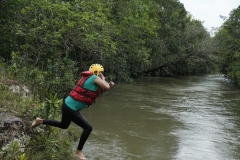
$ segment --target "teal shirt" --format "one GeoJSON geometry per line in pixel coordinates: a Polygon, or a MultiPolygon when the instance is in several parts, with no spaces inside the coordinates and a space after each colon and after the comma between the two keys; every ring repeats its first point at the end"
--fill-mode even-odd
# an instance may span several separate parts
{"type": "MultiPolygon", "coordinates": [[[[69,96],[65,99],[65,101],[66,105],[70,108],[75,111],[81,111],[87,104],[76,100],[69,96]]],[[[96,91],[98,87],[98,85],[94,83],[94,80],[98,77],[95,75],[93,75],[87,79],[84,84],[83,87],[87,89],[92,91],[96,91]]]]}

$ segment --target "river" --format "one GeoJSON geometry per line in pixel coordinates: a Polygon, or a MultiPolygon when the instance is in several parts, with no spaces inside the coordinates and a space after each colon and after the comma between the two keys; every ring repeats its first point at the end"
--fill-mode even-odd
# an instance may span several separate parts
{"type": "MultiPolygon", "coordinates": [[[[93,126],[93,131],[85,145],[84,150],[85,156],[90,160],[141,160],[145,159],[150,160],[240,160],[240,89],[228,82],[222,75],[216,74],[199,76],[190,76],[169,78],[149,77],[138,79],[135,84],[125,84],[117,85],[106,94],[97,99],[97,103],[89,108],[82,111],[82,113],[93,126]]],[[[79,132],[83,131],[77,127],[79,132]]]]}

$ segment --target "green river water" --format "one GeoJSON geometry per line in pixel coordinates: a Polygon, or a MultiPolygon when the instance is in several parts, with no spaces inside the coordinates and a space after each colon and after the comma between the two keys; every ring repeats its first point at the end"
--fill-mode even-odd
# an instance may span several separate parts
{"type": "MultiPolygon", "coordinates": [[[[84,150],[85,156],[90,160],[190,160],[240,160],[240,89],[228,82],[222,75],[214,74],[201,76],[192,76],[168,78],[158,78],[160,77],[138,79],[135,84],[118,84],[105,95],[97,99],[97,103],[89,108],[85,109],[81,112],[93,126],[93,131],[85,145],[84,150]]],[[[79,127],[74,127],[78,131],[80,136],[82,131],[79,127]]]]}

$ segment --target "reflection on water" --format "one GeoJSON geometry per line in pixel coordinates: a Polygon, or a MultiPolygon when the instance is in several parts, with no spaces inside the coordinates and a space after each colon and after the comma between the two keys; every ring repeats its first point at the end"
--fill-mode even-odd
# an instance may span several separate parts
{"type": "MultiPolygon", "coordinates": [[[[240,90],[225,81],[223,77],[218,75],[207,75],[205,76],[197,76],[170,78],[144,78],[137,80],[137,83],[133,85],[121,85],[112,90],[105,96],[101,96],[97,101],[96,105],[84,110],[82,113],[89,121],[93,127],[93,131],[86,144],[84,150],[85,155],[91,160],[141,160],[145,159],[152,160],[227,160],[236,160],[240,159],[240,123],[239,119],[240,113],[240,90]]],[[[80,128],[76,127],[80,132],[80,128]]]]}

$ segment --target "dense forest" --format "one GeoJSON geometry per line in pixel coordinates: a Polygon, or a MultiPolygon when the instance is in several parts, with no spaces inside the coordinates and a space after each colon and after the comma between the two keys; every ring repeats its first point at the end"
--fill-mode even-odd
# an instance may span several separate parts
{"type": "MultiPolygon", "coordinates": [[[[44,118],[51,118],[58,115],[63,96],[69,92],[80,77],[81,72],[87,70],[92,63],[99,63],[103,65],[106,78],[117,83],[133,83],[136,78],[143,76],[178,76],[207,74],[211,72],[218,72],[222,74],[233,83],[240,87],[240,6],[235,7],[224,21],[223,25],[215,31],[214,36],[203,27],[203,22],[193,18],[191,13],[187,12],[183,4],[176,0],[135,0],[129,1],[121,0],[26,0],[0,0],[0,70],[1,106],[9,106],[9,110],[21,113],[21,117],[28,117],[32,119],[37,116],[44,118]],[[7,79],[14,80],[29,87],[34,98],[21,100],[22,98],[12,94],[2,82],[7,79]]],[[[10,149],[0,153],[0,158],[19,159],[24,160],[31,159],[66,159],[72,145],[67,140],[71,134],[74,138],[74,133],[69,134],[68,137],[60,137],[62,143],[55,141],[56,136],[61,136],[60,131],[45,127],[45,132],[31,135],[24,154],[15,144],[10,145],[10,149]],[[54,158],[52,154],[53,150],[58,150],[59,154],[54,158]]],[[[0,112],[8,110],[0,108],[0,112]]]]}
{"type": "Polygon", "coordinates": [[[56,0],[40,0],[36,1],[22,0],[8,0],[0,2],[0,16],[1,26],[0,30],[1,34],[0,40],[1,44],[0,51],[1,63],[7,66],[8,71],[12,73],[13,78],[31,86],[33,91],[43,96],[48,92],[63,94],[67,90],[72,87],[78,78],[81,71],[87,70],[89,65],[93,63],[101,63],[105,68],[105,74],[108,78],[120,83],[128,83],[140,76],[171,76],[201,74],[210,72],[218,69],[235,83],[239,84],[240,79],[239,62],[239,22],[239,7],[232,11],[229,18],[220,29],[215,37],[211,37],[209,32],[204,28],[202,22],[192,18],[191,14],[186,11],[183,4],[176,0],[135,0],[127,2],[123,0],[112,0],[108,1],[98,0],[91,1],[87,0],[62,1],[56,0]]]}

